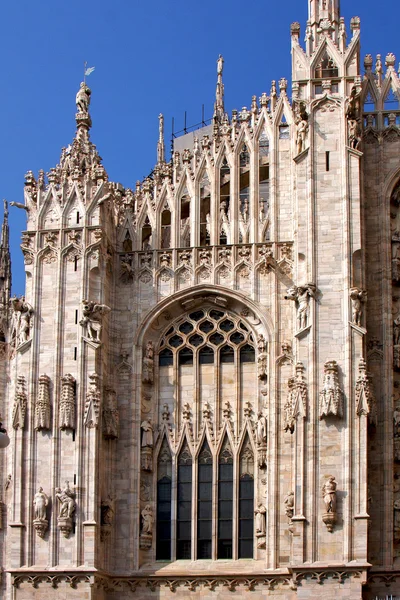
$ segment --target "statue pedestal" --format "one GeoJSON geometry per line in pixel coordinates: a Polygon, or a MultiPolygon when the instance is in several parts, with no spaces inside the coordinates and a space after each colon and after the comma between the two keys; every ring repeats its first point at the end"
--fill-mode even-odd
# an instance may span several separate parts
{"type": "Polygon", "coordinates": [[[152,534],[142,533],[140,535],[140,548],[144,550],[148,550],[151,548],[152,544],[152,534]]]}
{"type": "Polygon", "coordinates": [[[264,533],[256,533],[257,543],[257,548],[260,549],[264,549],[266,546],[266,534],[264,533]]]}
{"type": "Polygon", "coordinates": [[[58,519],[57,523],[60,530],[65,538],[68,538],[72,530],[73,522],[72,524],[72,519],[69,517],[58,517],[58,519]]]}
{"type": "Polygon", "coordinates": [[[101,534],[100,534],[102,543],[103,542],[106,541],[109,537],[111,533],[112,526],[109,524],[105,524],[101,525],[101,534]]]}
{"type": "Polygon", "coordinates": [[[336,514],[337,513],[331,512],[327,513],[322,514],[322,519],[326,526],[329,532],[332,533],[337,519],[336,514]]]}
{"type": "Polygon", "coordinates": [[[45,519],[35,519],[33,522],[34,528],[40,538],[44,538],[44,535],[48,528],[48,521],[45,519]]]}

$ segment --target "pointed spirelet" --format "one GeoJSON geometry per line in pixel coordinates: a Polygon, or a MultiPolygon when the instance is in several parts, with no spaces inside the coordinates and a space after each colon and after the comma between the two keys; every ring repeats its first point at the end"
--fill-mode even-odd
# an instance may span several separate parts
{"type": "Polygon", "coordinates": [[[224,107],[224,92],[223,77],[224,59],[222,55],[219,55],[217,62],[217,74],[216,97],[214,113],[214,120],[219,123],[222,123],[224,116],[225,112],[224,107]]]}
{"type": "Polygon", "coordinates": [[[163,114],[159,114],[159,138],[157,146],[157,160],[158,164],[166,162],[165,161],[165,153],[164,130],[164,118],[163,114]]]}

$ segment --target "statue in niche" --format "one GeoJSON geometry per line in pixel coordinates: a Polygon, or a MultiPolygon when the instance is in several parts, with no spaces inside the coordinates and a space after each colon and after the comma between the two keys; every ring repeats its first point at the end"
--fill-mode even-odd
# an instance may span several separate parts
{"type": "Polygon", "coordinates": [[[316,298],[316,286],[311,283],[305,285],[297,287],[290,288],[287,292],[286,298],[292,300],[296,301],[298,305],[297,313],[297,317],[299,330],[305,329],[309,323],[309,304],[310,298],[316,298]]]}
{"type": "Polygon", "coordinates": [[[69,482],[66,480],[66,486],[64,490],[60,488],[56,488],[56,496],[60,503],[59,517],[67,517],[71,518],[76,510],[76,503],[74,498],[74,494],[69,486],[69,482]]]}
{"type": "Polygon", "coordinates": [[[400,344],[400,313],[396,318],[393,323],[393,337],[394,345],[396,346],[400,344]]]}
{"type": "Polygon", "coordinates": [[[350,288],[350,296],[352,307],[352,322],[358,326],[361,326],[361,322],[363,310],[363,305],[367,298],[367,293],[363,290],[356,287],[350,288]]]}
{"type": "Polygon", "coordinates": [[[144,550],[150,549],[152,545],[153,529],[154,520],[153,509],[151,505],[147,504],[141,512],[141,521],[140,544],[140,548],[144,550]]]}
{"type": "Polygon", "coordinates": [[[33,503],[34,507],[34,520],[46,520],[46,509],[48,505],[49,501],[48,496],[43,492],[43,488],[41,486],[36,494],[35,494],[33,503]]]}
{"type": "Polygon", "coordinates": [[[265,548],[266,542],[266,507],[260,503],[255,511],[255,524],[257,543],[257,548],[261,549],[265,548]]]}
{"type": "Polygon", "coordinates": [[[102,322],[103,318],[111,309],[107,306],[92,301],[82,300],[83,313],[83,317],[80,322],[80,325],[86,330],[86,334],[89,340],[99,343],[101,340],[102,322]]]}
{"type": "Polygon", "coordinates": [[[309,127],[308,121],[301,117],[300,117],[296,124],[296,142],[297,154],[299,154],[306,149],[306,139],[309,127]]]}
{"type": "Polygon", "coordinates": [[[36,531],[39,537],[43,538],[46,531],[48,527],[48,522],[46,517],[47,507],[49,503],[49,499],[47,495],[43,492],[43,488],[41,486],[36,494],[35,494],[33,502],[34,510],[34,517],[33,524],[36,531]]]}
{"type": "Polygon", "coordinates": [[[330,476],[323,486],[322,491],[322,495],[325,507],[325,512],[322,517],[323,522],[325,523],[329,532],[332,532],[337,519],[336,508],[337,496],[336,498],[337,490],[337,484],[334,477],[330,476]]]}
{"type": "Polygon", "coordinates": [[[262,412],[259,412],[258,415],[256,434],[257,445],[258,444],[266,444],[267,442],[267,420],[265,416],[264,416],[262,412]]]}
{"type": "Polygon", "coordinates": [[[76,96],[76,104],[78,112],[79,113],[87,114],[90,103],[91,91],[89,87],[83,82],[82,82],[76,96]]]}
{"type": "Polygon", "coordinates": [[[75,496],[74,492],[70,489],[68,480],[65,482],[66,486],[63,491],[60,487],[55,489],[56,497],[60,504],[58,519],[58,526],[65,538],[68,538],[72,530],[73,521],[72,521],[76,508],[75,496]]]}
{"type": "Polygon", "coordinates": [[[360,131],[358,121],[355,119],[349,118],[348,121],[348,136],[349,146],[354,149],[357,149],[361,141],[360,131]]]}
{"type": "Polygon", "coordinates": [[[152,384],[154,380],[154,347],[152,341],[148,341],[146,345],[145,354],[143,361],[142,380],[145,384],[146,383],[152,384]]]}
{"type": "Polygon", "coordinates": [[[153,426],[150,420],[144,420],[141,424],[141,466],[142,470],[152,472],[153,462],[153,426]]]}
{"type": "Polygon", "coordinates": [[[114,521],[114,502],[113,498],[109,495],[107,499],[101,502],[101,540],[104,541],[110,535],[112,526],[114,521]]]}
{"type": "Polygon", "coordinates": [[[267,363],[266,342],[264,336],[260,335],[258,338],[258,377],[261,381],[267,379],[267,363]]]}
{"type": "Polygon", "coordinates": [[[285,512],[287,516],[290,520],[293,518],[294,512],[294,492],[292,491],[288,493],[287,493],[284,499],[285,511],[285,512]]]}
{"type": "Polygon", "coordinates": [[[31,305],[25,301],[25,296],[20,297],[22,298],[14,297],[11,301],[14,312],[15,329],[16,333],[17,341],[17,345],[20,345],[26,342],[30,339],[31,327],[31,318],[33,313],[33,309],[31,305]]]}

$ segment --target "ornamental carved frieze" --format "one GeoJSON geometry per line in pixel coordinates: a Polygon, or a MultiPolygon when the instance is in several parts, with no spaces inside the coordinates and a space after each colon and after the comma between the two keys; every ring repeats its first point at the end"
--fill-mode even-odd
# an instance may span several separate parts
{"type": "Polygon", "coordinates": [[[45,430],[49,430],[51,427],[51,414],[50,391],[50,379],[45,373],[39,377],[38,392],[34,409],[34,427],[36,431],[45,430]]]}
{"type": "Polygon", "coordinates": [[[14,429],[24,429],[25,425],[25,421],[27,405],[27,396],[25,386],[25,378],[22,376],[18,376],[17,381],[14,403],[12,417],[12,424],[14,429]]]}
{"type": "Polygon", "coordinates": [[[74,377],[70,374],[66,374],[61,380],[61,394],[59,406],[59,428],[63,430],[70,429],[75,429],[75,392],[76,382],[74,377]]]}
{"type": "Polygon", "coordinates": [[[320,419],[331,416],[338,417],[343,417],[343,412],[344,394],[339,385],[339,376],[338,365],[336,361],[332,360],[333,361],[327,361],[324,366],[324,375],[323,388],[320,393],[320,406],[319,413],[320,419]]]}
{"type": "Polygon", "coordinates": [[[101,400],[101,394],[99,382],[100,382],[100,377],[96,373],[92,373],[89,377],[89,387],[86,396],[85,402],[85,406],[84,423],[87,428],[97,428],[99,423],[99,419],[101,400]]]}
{"type": "Polygon", "coordinates": [[[377,421],[377,407],[371,377],[367,371],[367,365],[365,360],[361,357],[359,364],[359,374],[355,388],[356,412],[358,416],[368,416],[370,423],[376,425],[377,421]]]}

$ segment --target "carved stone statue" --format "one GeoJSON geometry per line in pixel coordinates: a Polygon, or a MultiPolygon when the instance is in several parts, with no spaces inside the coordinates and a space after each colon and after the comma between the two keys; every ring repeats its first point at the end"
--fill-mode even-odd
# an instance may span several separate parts
{"type": "Polygon", "coordinates": [[[289,519],[292,519],[294,514],[294,492],[290,492],[288,493],[287,493],[284,499],[285,511],[286,514],[289,519]]]}
{"type": "Polygon", "coordinates": [[[297,154],[299,154],[305,150],[306,146],[306,138],[309,128],[308,123],[305,119],[300,117],[296,125],[296,142],[297,154]]]}
{"type": "Polygon", "coordinates": [[[217,63],[217,73],[218,75],[222,75],[223,73],[224,60],[222,56],[223,55],[219,55],[219,57],[217,63]]]}
{"type": "Polygon", "coordinates": [[[141,424],[141,466],[142,470],[151,472],[153,467],[153,443],[154,445],[153,436],[153,426],[150,420],[144,420],[141,424]]]}
{"type": "Polygon", "coordinates": [[[336,510],[337,497],[336,499],[337,484],[334,477],[330,476],[323,486],[322,490],[322,494],[325,507],[325,512],[322,518],[327,527],[329,532],[332,532],[337,519],[336,510]]]}
{"type": "Polygon", "coordinates": [[[143,359],[142,380],[145,384],[146,383],[152,384],[154,379],[154,347],[152,341],[148,341],[146,345],[145,354],[143,359]]]}
{"type": "Polygon", "coordinates": [[[342,417],[343,413],[343,392],[339,386],[338,375],[338,366],[336,361],[327,361],[324,366],[324,372],[325,370],[323,388],[320,394],[320,418],[330,416],[342,417]]]}
{"type": "Polygon", "coordinates": [[[33,313],[33,309],[31,305],[25,301],[25,297],[23,296],[20,298],[14,297],[11,301],[14,312],[14,324],[16,335],[17,345],[23,344],[30,339],[31,329],[31,318],[33,313]]]}
{"type": "Polygon", "coordinates": [[[258,338],[258,377],[261,381],[267,379],[268,367],[267,363],[266,342],[264,336],[260,335],[258,338]]]}
{"type": "Polygon", "coordinates": [[[64,536],[64,537],[68,538],[72,529],[72,519],[76,510],[75,493],[70,489],[68,481],[65,481],[66,485],[63,491],[60,487],[55,489],[57,499],[60,503],[59,513],[58,518],[58,525],[64,536]]]}
{"type": "Polygon", "coordinates": [[[117,402],[117,396],[115,391],[108,387],[105,391],[105,400],[103,412],[103,434],[105,439],[117,439],[119,436],[119,414],[117,402]]]}
{"type": "Polygon", "coordinates": [[[260,534],[265,536],[266,532],[266,508],[263,504],[259,504],[256,510],[255,511],[255,518],[256,534],[260,534]]]}
{"type": "Polygon", "coordinates": [[[114,507],[114,502],[113,498],[109,495],[107,499],[103,500],[101,503],[101,540],[103,541],[110,535],[112,526],[114,521],[114,516],[115,512],[114,507]]]}
{"type": "Polygon", "coordinates": [[[262,412],[258,412],[258,416],[256,434],[256,439],[258,444],[266,444],[267,442],[267,420],[265,416],[264,416],[262,412]]]}
{"type": "Polygon", "coordinates": [[[75,378],[70,374],[66,374],[61,380],[61,395],[59,407],[59,425],[60,429],[75,429],[75,378]]]}
{"type": "Polygon", "coordinates": [[[286,298],[291,300],[295,300],[298,304],[297,316],[299,329],[301,330],[307,327],[309,323],[309,302],[310,298],[315,298],[316,292],[316,288],[314,284],[309,283],[303,286],[290,288],[287,292],[286,298]]]}
{"type": "Polygon", "coordinates": [[[89,88],[84,82],[82,82],[76,96],[76,104],[78,113],[88,113],[88,110],[90,103],[91,90],[89,88]]]}
{"type": "Polygon", "coordinates": [[[83,300],[82,303],[83,313],[83,317],[80,322],[80,324],[85,330],[87,338],[92,341],[99,343],[101,341],[102,321],[103,317],[111,310],[108,306],[99,304],[92,301],[83,300]]]}
{"type": "Polygon", "coordinates": [[[35,425],[34,423],[35,430],[49,430],[51,425],[50,422],[51,411],[50,402],[50,378],[45,374],[39,377],[39,383],[38,396],[35,403],[34,419],[35,425]]]}
{"type": "Polygon", "coordinates": [[[398,315],[394,321],[393,324],[393,338],[394,344],[395,346],[400,345],[400,315],[398,315]]]}
{"type": "Polygon", "coordinates": [[[350,147],[356,150],[361,140],[358,121],[356,119],[350,118],[348,120],[348,142],[350,147]]]}
{"type": "Polygon", "coordinates": [[[43,488],[41,486],[36,494],[35,494],[33,502],[34,510],[34,519],[33,521],[34,527],[39,537],[43,538],[46,531],[48,527],[48,522],[46,518],[46,511],[49,501],[48,496],[43,492],[43,488]]]}
{"type": "Polygon", "coordinates": [[[141,522],[140,545],[141,549],[147,550],[151,548],[152,544],[153,530],[154,519],[152,506],[148,503],[141,512],[141,522]]]}
{"type": "Polygon", "coordinates": [[[366,300],[367,296],[366,292],[356,287],[350,288],[350,296],[352,307],[352,322],[361,327],[361,321],[363,309],[363,304],[366,300]]]}

